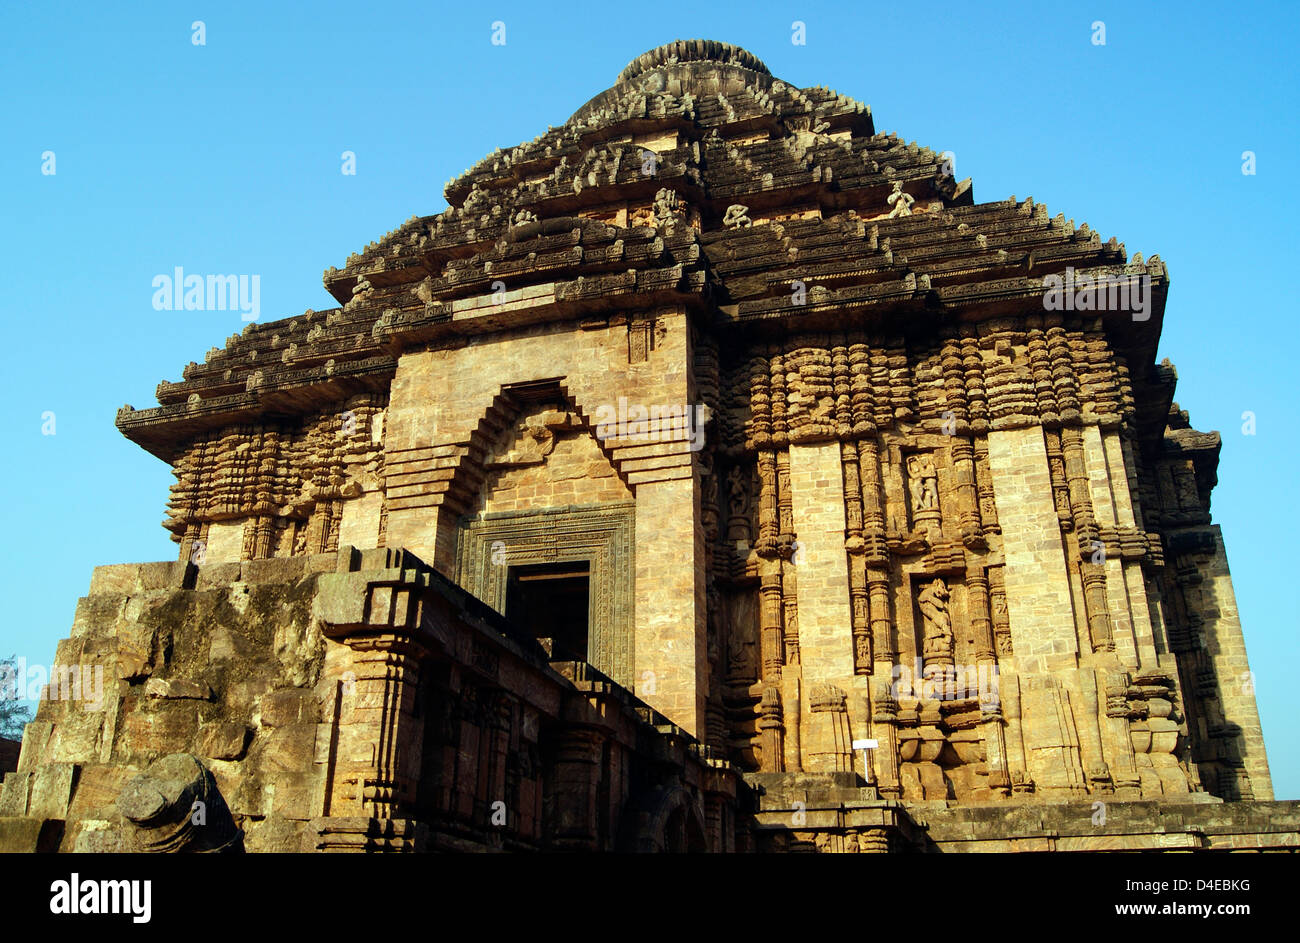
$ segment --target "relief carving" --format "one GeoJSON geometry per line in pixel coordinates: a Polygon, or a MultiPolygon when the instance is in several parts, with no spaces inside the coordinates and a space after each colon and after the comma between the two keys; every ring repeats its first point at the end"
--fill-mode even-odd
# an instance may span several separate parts
{"type": "Polygon", "coordinates": [[[748,545],[752,537],[750,523],[751,516],[749,477],[746,470],[739,466],[733,466],[728,473],[726,485],[727,489],[728,523],[727,538],[730,542],[748,545]]]}
{"type": "Polygon", "coordinates": [[[524,417],[515,427],[509,439],[498,444],[498,448],[487,459],[484,464],[488,468],[514,467],[541,464],[555,447],[557,433],[578,427],[579,421],[570,412],[554,409],[547,409],[540,412],[524,417]]]}
{"type": "Polygon", "coordinates": [[[923,652],[925,665],[936,664],[953,664],[953,636],[948,606],[950,595],[948,588],[941,578],[936,578],[922,589],[918,595],[917,600],[924,622],[923,652]]]}
{"type": "Polygon", "coordinates": [[[914,523],[939,523],[940,514],[937,475],[933,458],[928,455],[913,455],[908,457],[906,463],[910,504],[914,523]]]}

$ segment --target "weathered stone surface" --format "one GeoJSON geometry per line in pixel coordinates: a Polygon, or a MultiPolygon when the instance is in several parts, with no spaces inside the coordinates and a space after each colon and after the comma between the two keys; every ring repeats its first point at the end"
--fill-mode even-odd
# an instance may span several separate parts
{"type": "Polygon", "coordinates": [[[52,819],[66,819],[73,792],[73,787],[77,772],[76,765],[71,763],[50,763],[40,767],[32,774],[30,799],[28,805],[28,813],[34,816],[52,819]]]}
{"type": "Polygon", "coordinates": [[[211,698],[211,688],[206,684],[182,678],[150,678],[145,685],[145,694],[150,697],[164,699],[184,699],[207,700],[211,698]]]}
{"type": "Polygon", "coordinates": [[[289,689],[266,694],[260,699],[261,721],[265,727],[275,727],[305,723],[314,724],[318,718],[318,705],[314,694],[311,690],[289,689]]]}
{"type": "Polygon", "coordinates": [[[131,827],[131,846],[136,850],[147,852],[243,852],[243,834],[235,824],[211,774],[196,756],[178,753],[169,755],[155,762],[126,784],[118,798],[118,808],[131,827]]]}
{"type": "Polygon", "coordinates": [[[202,757],[220,760],[231,760],[238,759],[243,755],[248,737],[248,730],[243,724],[218,722],[204,726],[200,731],[198,752],[202,757]]]}
{"type": "Polygon", "coordinates": [[[46,849],[40,848],[40,838],[47,820],[37,817],[11,816],[7,814],[0,814],[0,848],[9,853],[31,853],[46,849]]]}

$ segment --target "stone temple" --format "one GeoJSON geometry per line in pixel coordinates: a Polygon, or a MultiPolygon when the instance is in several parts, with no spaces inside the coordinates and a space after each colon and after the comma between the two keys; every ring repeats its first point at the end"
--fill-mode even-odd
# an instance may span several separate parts
{"type": "Polygon", "coordinates": [[[1167,269],[1027,198],[977,203],[947,156],[877,131],[869,108],[839,93],[781,82],[750,52],[721,42],[677,41],[643,54],[559,128],[489,156],[444,188],[449,210],[409,220],[323,276],[339,307],[249,326],[157,388],[158,407],[118,412],[118,429],[175,470],[165,526],[178,544],[178,562],[97,567],[55,661],[60,668],[0,792],[0,847],[12,850],[523,850],[896,851],[1295,848],[1300,803],[1275,802],[1223,541],[1209,514],[1221,439],[1195,430],[1174,401],[1175,368],[1155,359],[1169,284],[1167,269]]]}

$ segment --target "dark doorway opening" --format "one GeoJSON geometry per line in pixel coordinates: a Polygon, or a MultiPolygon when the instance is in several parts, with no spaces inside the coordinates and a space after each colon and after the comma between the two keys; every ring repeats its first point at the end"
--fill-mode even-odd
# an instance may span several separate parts
{"type": "Polygon", "coordinates": [[[506,616],[539,639],[554,661],[588,661],[589,564],[585,562],[561,564],[543,564],[511,567],[507,576],[506,616]]]}

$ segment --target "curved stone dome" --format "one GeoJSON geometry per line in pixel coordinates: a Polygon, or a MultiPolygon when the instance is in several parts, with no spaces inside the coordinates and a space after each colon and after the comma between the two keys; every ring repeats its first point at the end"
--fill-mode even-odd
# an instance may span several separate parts
{"type": "Polygon", "coordinates": [[[747,88],[757,87],[766,89],[774,80],[768,67],[752,53],[736,45],[712,40],[675,40],[643,53],[627,65],[619,74],[613,86],[588,101],[570,117],[569,122],[586,120],[592,114],[632,96],[665,93],[679,97],[689,95],[697,97],[736,94],[747,88]]]}
{"type": "Polygon", "coordinates": [[[620,72],[616,84],[626,82],[652,69],[675,62],[681,63],[707,61],[737,66],[766,75],[772,74],[765,64],[750,52],[732,44],[709,40],[676,40],[653,49],[639,56],[620,72]]]}

